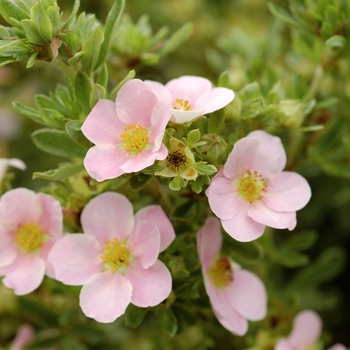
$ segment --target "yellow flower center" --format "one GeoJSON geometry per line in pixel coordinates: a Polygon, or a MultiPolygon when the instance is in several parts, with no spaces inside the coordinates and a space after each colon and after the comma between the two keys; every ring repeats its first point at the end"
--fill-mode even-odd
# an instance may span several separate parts
{"type": "Polygon", "coordinates": [[[137,126],[134,124],[127,126],[124,127],[125,133],[120,134],[121,139],[121,146],[126,150],[133,154],[136,154],[145,149],[148,144],[148,134],[149,136],[148,130],[144,129],[141,125],[137,125],[137,126]]]}
{"type": "Polygon", "coordinates": [[[185,111],[192,110],[192,106],[189,103],[189,101],[182,99],[176,99],[174,103],[172,103],[173,110],[174,109],[181,110],[185,111]]]}
{"type": "Polygon", "coordinates": [[[262,199],[265,192],[266,192],[266,188],[267,180],[264,179],[261,174],[258,174],[255,170],[252,174],[250,171],[246,171],[240,178],[234,181],[236,183],[239,192],[242,197],[248,201],[251,202],[262,199]]]}
{"type": "Polygon", "coordinates": [[[166,159],[168,166],[172,168],[175,172],[180,173],[185,169],[187,168],[187,158],[185,154],[177,150],[176,151],[169,153],[166,159]]]}
{"type": "Polygon", "coordinates": [[[116,271],[125,268],[129,263],[131,258],[129,250],[125,242],[120,243],[118,239],[114,237],[113,241],[107,240],[104,245],[102,252],[101,258],[103,262],[105,270],[116,271]]]}
{"type": "Polygon", "coordinates": [[[227,286],[233,279],[233,271],[230,262],[228,258],[220,258],[216,260],[208,271],[208,274],[211,279],[211,280],[215,287],[219,288],[223,288],[227,286]]]}
{"type": "Polygon", "coordinates": [[[34,224],[22,224],[19,228],[15,236],[15,240],[18,245],[22,251],[29,252],[33,252],[39,249],[42,245],[44,241],[44,235],[38,225],[34,224]]]}

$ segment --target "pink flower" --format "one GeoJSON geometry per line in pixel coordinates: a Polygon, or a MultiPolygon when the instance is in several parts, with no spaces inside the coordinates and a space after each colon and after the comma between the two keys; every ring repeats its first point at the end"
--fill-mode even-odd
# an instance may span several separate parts
{"type": "Polygon", "coordinates": [[[311,196],[311,190],[306,180],[298,174],[293,172],[282,171],[286,164],[286,155],[280,138],[270,135],[263,131],[254,131],[236,143],[224,166],[213,179],[206,192],[211,209],[221,220],[223,226],[229,235],[239,241],[251,241],[260,237],[263,233],[266,226],[282,229],[287,228],[292,231],[296,225],[296,211],[304,207],[308,202],[311,196]]]}
{"type": "Polygon", "coordinates": [[[109,100],[103,99],[98,102],[87,117],[81,129],[86,137],[96,145],[87,152],[84,162],[87,172],[98,181],[115,178],[125,173],[137,172],[153,164],[155,160],[162,160],[166,158],[168,152],[162,141],[166,126],[171,116],[171,107],[169,101],[160,101],[150,87],[140,80],[136,79],[124,83],[118,94],[115,103],[109,100]]]}
{"type": "MultiPolygon", "coordinates": [[[[293,322],[293,328],[291,332],[287,338],[283,338],[278,341],[275,347],[275,350],[306,350],[314,347],[321,334],[322,328],[322,321],[318,314],[311,310],[305,310],[296,315],[293,322]]],[[[336,344],[327,350],[346,350],[345,346],[341,344],[336,344]]]]}
{"type": "Polygon", "coordinates": [[[205,114],[211,113],[224,107],[234,99],[234,92],[229,89],[221,87],[212,88],[211,82],[206,78],[194,76],[182,76],[182,77],[169,81],[165,86],[160,83],[153,81],[144,81],[150,86],[160,99],[163,99],[172,102],[172,114],[171,121],[178,124],[189,122],[205,114]]]}
{"type": "Polygon", "coordinates": [[[21,350],[25,349],[25,345],[29,343],[34,337],[34,333],[35,334],[33,329],[30,325],[24,324],[18,330],[16,336],[13,340],[10,349],[13,350],[21,350]]]}
{"type": "Polygon", "coordinates": [[[134,217],[132,205],[126,197],[118,193],[106,192],[92,199],[85,207],[81,216],[82,228],[86,234],[72,234],[61,238],[51,250],[49,258],[54,268],[57,280],[69,285],[83,285],[80,295],[80,305],[85,315],[101,322],[112,322],[124,313],[127,306],[131,303],[139,307],[155,306],[167,298],[172,288],[172,284],[170,272],[162,262],[157,259],[159,253],[168,247],[174,238],[175,234],[171,224],[161,207],[154,205],[141,209],[134,217]]]}
{"type": "Polygon", "coordinates": [[[5,159],[7,158],[0,158],[0,183],[4,177],[8,166],[10,166],[15,167],[19,169],[24,170],[26,169],[26,165],[25,164],[22,160],[15,158],[5,159]]]}
{"type": "Polygon", "coordinates": [[[5,276],[2,281],[6,287],[14,289],[15,294],[20,295],[28,294],[37,288],[41,283],[45,274],[50,277],[54,277],[52,267],[47,259],[48,253],[54,243],[62,234],[62,211],[59,202],[51,196],[41,193],[37,194],[25,188],[19,188],[7,192],[1,197],[0,204],[0,276],[5,276]]]}
{"type": "Polygon", "coordinates": [[[242,269],[228,257],[220,257],[219,254],[222,244],[222,239],[219,220],[213,217],[209,217],[202,228],[197,234],[197,248],[204,278],[204,284],[215,314],[219,322],[228,330],[238,335],[244,335],[248,329],[248,320],[256,321],[265,318],[267,311],[267,296],[265,288],[260,279],[254,274],[246,270],[242,269]]]}

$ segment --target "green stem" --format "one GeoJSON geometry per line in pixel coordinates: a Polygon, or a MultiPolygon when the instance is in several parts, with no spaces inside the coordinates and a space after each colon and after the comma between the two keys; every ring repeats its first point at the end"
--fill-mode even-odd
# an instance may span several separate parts
{"type": "Polygon", "coordinates": [[[313,78],[308,91],[308,96],[311,98],[315,96],[319,88],[320,82],[323,76],[324,70],[322,64],[320,63],[316,68],[314,72],[313,78]]]}

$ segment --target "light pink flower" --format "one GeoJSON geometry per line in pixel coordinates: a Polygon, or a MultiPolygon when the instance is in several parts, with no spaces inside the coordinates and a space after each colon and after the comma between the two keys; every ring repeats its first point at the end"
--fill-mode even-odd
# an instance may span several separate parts
{"type": "Polygon", "coordinates": [[[25,349],[25,345],[29,343],[34,337],[35,334],[33,329],[30,325],[24,324],[18,330],[16,336],[13,340],[11,345],[10,350],[21,350],[25,349]]]}
{"type": "Polygon", "coordinates": [[[219,220],[213,217],[209,217],[202,228],[197,234],[197,248],[204,278],[204,284],[215,314],[219,322],[228,330],[238,335],[244,335],[248,329],[248,320],[256,321],[265,318],[267,311],[267,296],[265,287],[259,278],[254,274],[249,271],[242,269],[228,257],[220,257],[219,253],[222,245],[222,238],[219,220]]]}
{"type": "Polygon", "coordinates": [[[279,137],[273,136],[263,131],[254,131],[236,143],[224,166],[213,179],[206,192],[211,209],[221,220],[223,226],[229,235],[239,241],[251,241],[260,237],[263,233],[266,226],[281,229],[294,229],[296,225],[296,211],[304,207],[308,202],[311,196],[311,190],[306,180],[298,173],[283,171],[286,164],[286,154],[279,137]]]}
{"type": "Polygon", "coordinates": [[[7,192],[0,198],[0,276],[5,276],[2,281],[6,287],[14,289],[15,294],[20,295],[28,294],[37,288],[41,283],[45,274],[50,277],[54,277],[52,267],[47,259],[48,253],[54,243],[62,234],[62,210],[58,201],[51,196],[41,193],[37,194],[30,190],[23,188],[19,188],[7,192]]]}
{"type": "Polygon", "coordinates": [[[194,76],[182,76],[182,77],[169,81],[165,86],[158,82],[145,80],[145,83],[152,87],[153,91],[157,94],[159,98],[170,101],[173,107],[171,121],[178,124],[189,122],[205,114],[211,113],[224,107],[234,99],[234,92],[228,88],[218,87],[213,88],[211,82],[206,78],[194,76]]]}
{"type": "Polygon", "coordinates": [[[106,192],[92,199],[85,207],[81,216],[81,221],[84,234],[71,234],[61,238],[51,250],[49,258],[54,268],[57,280],[69,285],[83,285],[80,295],[80,305],[85,315],[103,323],[112,322],[124,313],[127,306],[131,303],[139,307],[155,306],[167,298],[172,288],[172,284],[170,272],[158,258],[158,254],[169,246],[175,236],[172,226],[161,207],[155,205],[141,209],[134,217],[132,205],[126,197],[118,193],[106,192]]]}
{"type": "Polygon", "coordinates": [[[25,164],[22,160],[15,158],[9,158],[11,159],[4,158],[0,158],[0,183],[4,177],[8,166],[10,166],[23,170],[27,169],[25,164]]]}
{"type": "MultiPolygon", "coordinates": [[[[287,338],[283,338],[278,341],[275,346],[275,350],[305,350],[313,348],[316,344],[321,334],[322,328],[322,321],[318,314],[311,310],[305,310],[296,315],[293,322],[293,327],[291,332],[287,338]]],[[[345,346],[341,344],[336,344],[327,350],[346,350],[345,346]]]]}
{"type": "Polygon", "coordinates": [[[133,79],[123,85],[118,94],[115,103],[105,99],[99,100],[87,117],[81,129],[84,135],[96,145],[87,152],[84,162],[87,172],[98,181],[115,178],[125,173],[137,172],[153,164],[155,160],[162,160],[166,158],[168,152],[162,141],[166,127],[171,115],[171,104],[167,101],[160,101],[150,87],[139,79],[133,79]]]}

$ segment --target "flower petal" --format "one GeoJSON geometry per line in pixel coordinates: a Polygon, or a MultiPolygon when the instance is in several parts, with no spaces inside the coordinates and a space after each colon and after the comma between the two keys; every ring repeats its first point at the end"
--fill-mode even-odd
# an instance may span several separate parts
{"type": "Polygon", "coordinates": [[[276,344],[274,350],[295,350],[294,346],[290,343],[288,339],[284,338],[281,338],[276,344]]]}
{"type": "Polygon", "coordinates": [[[172,95],[164,85],[160,83],[155,81],[145,80],[144,82],[152,88],[153,92],[157,95],[160,100],[165,100],[171,102],[172,102],[172,95]]]}
{"type": "Polygon", "coordinates": [[[288,338],[289,342],[297,349],[302,348],[306,348],[311,345],[315,343],[319,337],[321,333],[322,327],[322,323],[321,319],[318,314],[311,310],[305,310],[296,315],[293,322],[293,328],[288,338]]]}
{"type": "Polygon", "coordinates": [[[132,290],[132,284],[123,276],[121,274],[108,271],[109,272],[100,273],[92,276],[82,288],[80,295],[80,305],[85,315],[92,318],[101,323],[108,323],[114,321],[124,313],[131,300],[132,290]]]}
{"type": "Polygon", "coordinates": [[[83,229],[85,233],[94,237],[103,245],[108,240],[112,240],[116,238],[120,241],[125,240],[131,232],[134,225],[133,207],[128,199],[123,195],[113,192],[105,192],[92,199],[84,208],[81,215],[81,221],[83,229]]]}
{"type": "Polygon", "coordinates": [[[263,202],[271,209],[278,211],[295,211],[301,209],[307,204],[311,197],[311,190],[307,181],[299,174],[291,172],[282,172],[273,177],[268,183],[267,190],[263,198],[263,202]]]}
{"type": "Polygon", "coordinates": [[[23,295],[28,294],[38,288],[42,281],[44,277],[45,271],[45,265],[44,261],[40,258],[32,254],[19,254],[14,262],[10,265],[1,269],[1,273],[5,276],[2,281],[6,287],[14,289],[14,293],[17,295],[23,295]]]}
{"type": "Polygon", "coordinates": [[[81,128],[81,130],[86,137],[92,142],[98,145],[103,144],[107,144],[114,145],[118,144],[120,139],[120,135],[124,130],[124,124],[119,121],[116,110],[116,106],[114,102],[106,99],[100,99],[91,111],[87,117],[81,128]]]}
{"type": "Polygon", "coordinates": [[[35,333],[33,329],[30,325],[26,324],[23,324],[17,331],[17,332],[16,336],[12,342],[10,350],[21,350],[25,349],[25,345],[31,341],[34,337],[35,333]]]}
{"type": "Polygon", "coordinates": [[[275,228],[280,229],[284,229],[288,228],[289,230],[293,230],[296,225],[296,212],[281,212],[275,211],[269,208],[260,200],[255,200],[250,206],[247,212],[248,216],[258,223],[275,228]]]}
{"type": "Polygon", "coordinates": [[[213,217],[206,218],[206,220],[203,227],[198,231],[197,236],[197,249],[200,261],[202,266],[205,271],[209,269],[212,265],[215,257],[219,252],[221,248],[222,242],[221,228],[219,220],[213,217]]]}
{"type": "Polygon", "coordinates": [[[195,105],[195,109],[200,109],[205,108],[205,114],[211,113],[224,107],[230,103],[234,98],[234,92],[230,89],[222,87],[217,87],[212,89],[207,93],[200,96],[196,101],[195,105]]]}
{"type": "Polygon", "coordinates": [[[218,216],[220,219],[225,220],[231,219],[237,212],[239,208],[242,203],[242,200],[238,198],[237,188],[236,187],[231,180],[223,176],[223,172],[219,170],[219,172],[212,180],[210,185],[206,191],[206,194],[208,198],[210,207],[214,214],[218,216]]]}
{"type": "Polygon", "coordinates": [[[347,350],[347,348],[342,344],[338,343],[334,345],[331,347],[327,349],[329,350],[347,350]]]}
{"type": "Polygon", "coordinates": [[[17,256],[18,251],[18,247],[15,242],[14,239],[14,235],[4,226],[0,225],[0,237],[1,235],[0,244],[0,267],[6,266],[11,264],[15,259],[17,256]]]}
{"type": "Polygon", "coordinates": [[[58,237],[62,235],[63,225],[63,218],[62,209],[60,204],[54,197],[42,193],[38,193],[37,196],[41,204],[42,211],[40,216],[38,220],[38,223],[41,229],[44,233],[49,235],[58,237]]]}
{"type": "Polygon", "coordinates": [[[170,119],[173,122],[179,124],[186,123],[192,121],[197,118],[201,116],[205,113],[205,110],[204,109],[200,110],[193,110],[185,111],[176,109],[172,109],[172,115],[170,119]]]}
{"type": "Polygon", "coordinates": [[[140,171],[153,164],[155,160],[162,160],[166,157],[167,153],[167,150],[164,145],[161,145],[161,147],[160,152],[154,152],[150,149],[148,150],[144,150],[140,152],[134,157],[129,157],[124,161],[122,165],[120,165],[120,169],[125,173],[129,173],[136,172],[140,171]]]}
{"type": "Polygon", "coordinates": [[[168,297],[172,288],[172,281],[170,272],[164,264],[159,259],[153,265],[147,269],[143,269],[141,265],[137,262],[130,264],[127,268],[125,276],[131,283],[133,287],[133,291],[131,301],[135,306],[141,307],[156,306],[168,297]]]}
{"type": "Polygon", "coordinates": [[[86,169],[90,176],[98,181],[103,181],[108,179],[112,179],[124,174],[124,171],[120,169],[120,165],[124,164],[124,162],[130,157],[129,153],[122,149],[115,146],[105,145],[103,146],[95,146],[89,149],[84,159],[84,165],[86,169]]]}
{"type": "Polygon", "coordinates": [[[172,242],[175,238],[175,232],[173,227],[169,219],[161,207],[157,205],[151,205],[146,207],[145,207],[140,210],[136,213],[135,218],[136,222],[140,220],[147,220],[151,222],[157,226],[159,231],[160,237],[160,252],[164,251],[172,242]]]}
{"type": "Polygon", "coordinates": [[[233,271],[233,281],[225,290],[227,297],[235,310],[243,317],[249,320],[255,321],[263,319],[266,315],[267,311],[267,295],[265,287],[261,280],[254,274],[246,270],[241,269],[233,271]]]}
{"type": "Polygon", "coordinates": [[[242,205],[238,209],[235,215],[231,219],[227,220],[221,220],[222,225],[224,229],[230,236],[239,241],[244,242],[248,242],[254,240],[258,238],[264,233],[265,225],[255,221],[247,215],[250,206],[250,202],[242,201],[242,205]]]}
{"type": "Polygon", "coordinates": [[[52,265],[54,270],[55,278],[60,281],[68,285],[82,285],[93,275],[103,270],[102,262],[100,257],[101,253],[101,247],[97,240],[93,237],[85,234],[69,234],[59,239],[56,243],[55,243],[48,256],[49,261],[52,265]]]}
{"type": "Polygon", "coordinates": [[[138,260],[144,269],[148,268],[155,263],[158,257],[160,246],[160,235],[157,226],[150,221],[144,220],[140,220],[136,222],[135,227],[129,238],[128,243],[131,255],[138,260]]]}

